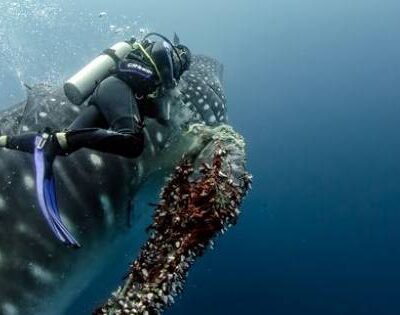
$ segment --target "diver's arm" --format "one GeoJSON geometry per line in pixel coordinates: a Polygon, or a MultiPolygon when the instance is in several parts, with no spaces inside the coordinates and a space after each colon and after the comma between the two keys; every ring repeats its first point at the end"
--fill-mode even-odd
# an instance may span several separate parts
{"type": "Polygon", "coordinates": [[[174,88],[176,86],[176,82],[174,78],[174,70],[172,56],[172,47],[165,41],[161,40],[154,43],[151,53],[152,56],[159,69],[163,86],[168,89],[174,88]]]}

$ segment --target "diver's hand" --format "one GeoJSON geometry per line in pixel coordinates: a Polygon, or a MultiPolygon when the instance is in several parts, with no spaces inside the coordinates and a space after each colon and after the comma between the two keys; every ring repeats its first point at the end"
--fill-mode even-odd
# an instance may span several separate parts
{"type": "Polygon", "coordinates": [[[177,85],[178,84],[176,80],[174,79],[170,80],[172,81],[166,82],[165,82],[161,88],[161,91],[163,95],[167,93],[170,90],[174,89],[177,85]]]}
{"type": "Polygon", "coordinates": [[[171,97],[175,98],[180,97],[181,93],[182,94],[180,90],[176,81],[175,81],[174,85],[170,88],[162,87],[159,92],[159,97],[171,97]]]}

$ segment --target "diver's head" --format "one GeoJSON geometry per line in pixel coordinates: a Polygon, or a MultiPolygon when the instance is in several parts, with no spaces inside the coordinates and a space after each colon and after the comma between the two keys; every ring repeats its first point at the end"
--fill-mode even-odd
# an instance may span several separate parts
{"type": "Polygon", "coordinates": [[[143,39],[143,41],[147,41],[150,36],[156,36],[162,39],[168,43],[169,44],[170,44],[174,51],[174,56],[178,59],[177,62],[178,62],[180,66],[179,74],[178,78],[179,77],[183,74],[182,73],[189,69],[191,61],[191,53],[188,47],[184,45],[181,44],[179,38],[175,32],[174,36],[173,43],[166,37],[163,35],[155,32],[151,32],[146,35],[143,39]]]}
{"type": "Polygon", "coordinates": [[[189,69],[191,62],[191,53],[188,47],[184,45],[180,44],[179,44],[174,47],[179,55],[179,57],[181,65],[180,74],[181,74],[189,69]]]}

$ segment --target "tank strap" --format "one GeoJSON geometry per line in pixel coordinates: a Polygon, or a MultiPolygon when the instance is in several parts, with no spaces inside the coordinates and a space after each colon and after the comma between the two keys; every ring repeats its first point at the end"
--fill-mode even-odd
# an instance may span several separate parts
{"type": "Polygon", "coordinates": [[[114,50],[110,48],[109,48],[105,50],[104,49],[103,54],[104,54],[112,58],[117,65],[121,60],[115,53],[115,50],[114,50]]]}
{"type": "Polygon", "coordinates": [[[150,55],[145,49],[142,45],[141,43],[137,42],[134,44],[137,45],[141,51],[146,57],[150,62],[154,68],[160,81],[162,82],[162,77],[158,67],[156,63],[152,57],[150,55]]]}

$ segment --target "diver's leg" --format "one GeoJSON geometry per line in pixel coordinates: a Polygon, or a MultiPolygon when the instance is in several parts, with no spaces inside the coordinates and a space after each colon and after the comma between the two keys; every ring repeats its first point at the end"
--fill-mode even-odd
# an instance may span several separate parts
{"type": "Polygon", "coordinates": [[[4,135],[0,137],[0,147],[4,147],[9,149],[22,151],[24,152],[33,153],[34,151],[34,147],[35,139],[37,135],[37,133],[26,133],[26,134],[11,136],[6,136],[4,135]]]}
{"type": "MultiPolygon", "coordinates": [[[[51,146],[52,155],[66,155],[82,148],[88,148],[102,152],[115,154],[131,158],[139,156],[143,150],[144,144],[144,138],[143,133],[139,128],[135,131],[115,131],[96,128],[86,128],[51,134],[48,142],[51,146]]],[[[9,149],[22,151],[24,152],[33,153],[35,148],[35,140],[38,135],[37,133],[30,133],[17,136],[0,136],[0,147],[5,147],[9,149]]]]}
{"type": "MultiPolygon", "coordinates": [[[[140,155],[143,150],[144,142],[143,128],[137,104],[132,91],[126,83],[114,77],[110,77],[102,82],[97,89],[91,101],[91,105],[86,109],[86,113],[81,116],[70,126],[72,130],[50,134],[47,143],[46,150],[53,155],[66,155],[82,148],[87,148],[132,158],[140,155]],[[91,107],[95,105],[112,130],[108,130],[100,128],[80,128],[84,126],[92,125],[88,122],[98,121],[101,120],[96,110],[91,107]]],[[[11,149],[32,153],[34,152],[36,133],[28,133],[23,135],[13,136],[6,136],[0,137],[0,146],[4,146],[11,149]]]]}
{"type": "Polygon", "coordinates": [[[66,138],[66,142],[63,148],[64,152],[70,153],[80,149],[81,148],[88,148],[102,152],[115,154],[126,157],[133,158],[139,156],[143,150],[144,142],[144,138],[143,133],[138,131],[134,133],[120,132],[96,128],[88,128],[86,129],[81,129],[69,131],[65,133],[66,138]]]}
{"type": "MultiPolygon", "coordinates": [[[[115,154],[127,157],[136,157],[141,154],[144,146],[144,137],[142,129],[143,128],[138,107],[135,98],[131,89],[126,83],[114,77],[109,77],[99,85],[89,103],[98,108],[111,130],[107,130],[100,128],[87,128],[75,129],[78,124],[72,125],[69,131],[65,132],[65,139],[64,143],[60,143],[65,151],[72,152],[83,147],[92,149],[103,152],[115,154]]],[[[62,140],[62,136],[58,137],[62,140]]]]}
{"type": "Polygon", "coordinates": [[[108,127],[107,121],[105,119],[103,115],[102,115],[97,107],[91,104],[90,105],[84,108],[78,116],[71,124],[67,129],[70,130],[85,128],[103,128],[107,129],[108,127]]]}
{"type": "MultiPolygon", "coordinates": [[[[94,127],[107,127],[107,122],[103,116],[95,106],[89,105],[88,107],[84,108],[80,114],[76,119],[70,126],[69,129],[87,128],[94,127]]],[[[35,143],[35,139],[38,134],[32,132],[19,135],[5,136],[0,136],[0,147],[5,147],[9,149],[23,151],[23,152],[32,153],[34,152],[35,143]]],[[[57,148],[57,141],[55,144],[55,153],[61,155],[65,154],[59,146],[57,148]]]]}
{"type": "Polygon", "coordinates": [[[134,93],[130,87],[123,81],[116,77],[112,76],[102,81],[91,98],[90,103],[97,107],[107,122],[109,127],[113,130],[120,132],[126,131],[131,132],[135,130],[137,125],[141,122],[141,117],[134,93]]]}

